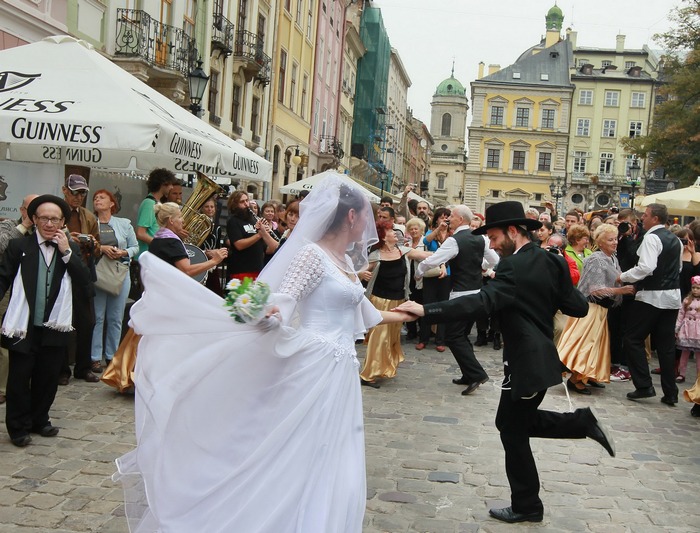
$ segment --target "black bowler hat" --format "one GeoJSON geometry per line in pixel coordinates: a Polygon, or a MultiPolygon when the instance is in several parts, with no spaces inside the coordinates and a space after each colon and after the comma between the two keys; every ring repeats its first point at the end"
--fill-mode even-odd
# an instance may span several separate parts
{"type": "Polygon", "coordinates": [[[39,206],[45,203],[52,203],[59,206],[65,219],[69,219],[71,215],[71,208],[65,200],[56,196],[46,194],[48,195],[40,195],[30,202],[27,208],[27,213],[29,218],[32,219],[36,212],[39,206]]]}
{"type": "Polygon", "coordinates": [[[485,234],[488,229],[495,228],[504,228],[510,226],[524,226],[529,231],[539,229],[542,225],[541,221],[526,218],[522,204],[516,201],[505,201],[493,205],[488,208],[485,213],[485,224],[478,228],[472,231],[472,234],[479,235],[485,234]]]}

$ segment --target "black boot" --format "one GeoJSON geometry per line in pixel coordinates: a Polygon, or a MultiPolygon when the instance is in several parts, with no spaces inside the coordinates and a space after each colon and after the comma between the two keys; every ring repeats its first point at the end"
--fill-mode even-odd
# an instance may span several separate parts
{"type": "Polygon", "coordinates": [[[495,350],[499,350],[502,348],[501,335],[500,333],[494,333],[493,345],[493,349],[495,350]]]}
{"type": "Polygon", "coordinates": [[[482,330],[477,330],[477,337],[474,346],[484,346],[488,344],[487,338],[486,331],[482,330]]]}

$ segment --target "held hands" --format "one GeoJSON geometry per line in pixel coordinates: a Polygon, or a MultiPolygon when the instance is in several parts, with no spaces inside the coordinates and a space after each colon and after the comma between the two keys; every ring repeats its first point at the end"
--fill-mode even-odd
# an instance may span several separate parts
{"type": "Polygon", "coordinates": [[[102,253],[109,258],[114,260],[122,258],[126,255],[126,251],[118,248],[114,246],[102,246],[101,249],[102,253]]]}
{"type": "Polygon", "coordinates": [[[393,312],[402,313],[409,317],[403,321],[411,321],[415,320],[419,317],[425,316],[424,308],[422,305],[410,300],[404,302],[395,308],[392,309],[393,312]]]}
{"type": "Polygon", "coordinates": [[[627,285],[620,288],[619,289],[621,295],[634,295],[636,291],[634,285],[627,285]]]}

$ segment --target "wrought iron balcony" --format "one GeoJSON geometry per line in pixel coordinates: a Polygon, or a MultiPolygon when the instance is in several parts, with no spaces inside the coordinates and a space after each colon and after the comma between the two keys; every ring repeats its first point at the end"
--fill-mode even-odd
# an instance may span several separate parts
{"type": "Polygon", "coordinates": [[[236,34],[234,49],[234,57],[244,64],[243,69],[245,73],[247,82],[255,79],[265,86],[270,83],[271,73],[271,59],[268,55],[264,53],[264,41],[257,34],[244,30],[238,30],[236,34]]]}
{"type": "Polygon", "coordinates": [[[138,57],[143,59],[151,65],[179,72],[186,76],[194,68],[198,55],[195,41],[181,29],[155,21],[146,11],[120,8],[117,11],[117,31],[115,43],[116,47],[115,55],[126,57],[138,57]]]}
{"type": "Polygon", "coordinates": [[[325,154],[333,156],[341,160],[344,155],[344,151],[342,150],[341,143],[333,136],[322,136],[320,140],[319,151],[321,155],[325,154]]]}
{"type": "Polygon", "coordinates": [[[233,53],[234,39],[235,39],[234,24],[220,14],[216,13],[213,20],[212,45],[212,49],[216,49],[221,50],[223,54],[227,57],[233,53]]]}
{"type": "Polygon", "coordinates": [[[571,184],[590,185],[624,185],[625,177],[611,174],[597,174],[578,172],[571,172],[571,184]]]}

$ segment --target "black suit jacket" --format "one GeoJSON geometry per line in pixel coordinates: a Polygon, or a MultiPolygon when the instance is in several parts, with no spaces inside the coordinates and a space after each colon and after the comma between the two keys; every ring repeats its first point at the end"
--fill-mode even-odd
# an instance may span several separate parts
{"type": "MultiPolygon", "coordinates": [[[[44,261],[36,236],[14,239],[10,241],[0,264],[0,299],[11,288],[21,264],[23,285],[30,311],[29,325],[26,339],[21,340],[14,338],[2,337],[2,346],[12,350],[20,352],[28,352],[31,348],[33,341],[33,327],[38,269],[39,261],[44,261]]],[[[71,258],[66,265],[56,250],[56,265],[50,287],[48,301],[44,319],[47,319],[57,299],[64,273],[67,271],[71,278],[73,290],[73,295],[82,291],[91,284],[89,271],[81,259],[79,246],[69,241],[72,252],[71,258]]],[[[49,346],[67,346],[70,334],[46,328],[42,337],[42,345],[49,346]]]]}
{"type": "Polygon", "coordinates": [[[587,315],[588,305],[583,295],[573,287],[566,262],[562,257],[549,253],[532,243],[528,243],[515,254],[504,258],[498,264],[495,277],[479,293],[423,306],[429,322],[453,321],[485,317],[493,313],[498,313],[504,344],[503,359],[507,362],[511,380],[510,384],[512,395],[515,399],[531,395],[561,382],[563,368],[553,341],[553,317],[558,308],[568,316],[581,317],[587,315]]]}

